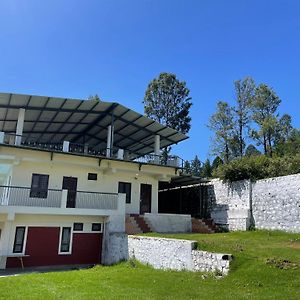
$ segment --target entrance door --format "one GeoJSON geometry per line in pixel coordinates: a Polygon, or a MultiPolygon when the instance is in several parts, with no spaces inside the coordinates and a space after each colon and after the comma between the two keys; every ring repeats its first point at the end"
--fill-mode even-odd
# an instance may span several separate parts
{"type": "Polygon", "coordinates": [[[140,214],[149,213],[151,212],[151,207],[152,185],[146,184],[141,184],[140,191],[140,214]]]}
{"type": "Polygon", "coordinates": [[[76,200],[77,182],[77,178],[73,177],[63,177],[63,180],[62,189],[68,190],[67,200],[67,204],[66,207],[69,208],[75,208],[76,204],[76,200]]]}

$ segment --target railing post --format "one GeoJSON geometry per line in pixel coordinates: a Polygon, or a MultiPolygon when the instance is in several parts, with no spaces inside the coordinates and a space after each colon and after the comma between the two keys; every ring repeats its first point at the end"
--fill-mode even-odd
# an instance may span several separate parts
{"type": "Polygon", "coordinates": [[[70,142],[68,141],[63,141],[63,152],[69,152],[69,146],[70,142]]]}
{"type": "Polygon", "coordinates": [[[61,208],[66,208],[67,204],[68,190],[63,189],[62,191],[61,198],[61,208]]]}
{"type": "Polygon", "coordinates": [[[122,149],[118,149],[117,157],[118,159],[122,159],[123,161],[124,157],[124,150],[122,149]]]}
{"type": "Polygon", "coordinates": [[[4,142],[4,137],[5,135],[3,131],[0,131],[0,143],[3,144],[4,142]]]}
{"type": "Polygon", "coordinates": [[[84,144],[84,154],[88,154],[88,149],[89,145],[88,144],[84,144]]]}

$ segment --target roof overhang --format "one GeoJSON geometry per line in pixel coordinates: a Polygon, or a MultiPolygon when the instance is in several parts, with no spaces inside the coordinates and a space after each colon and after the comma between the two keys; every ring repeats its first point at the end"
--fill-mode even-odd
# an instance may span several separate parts
{"type": "Polygon", "coordinates": [[[112,123],[114,127],[114,146],[135,153],[143,155],[153,152],[154,146],[154,135],[160,135],[160,144],[161,148],[175,144],[189,137],[175,130],[162,125],[157,122],[122,105],[114,102],[109,102],[40,96],[6,93],[0,93],[0,131],[14,133],[16,130],[19,109],[22,108],[26,109],[23,133],[26,142],[54,143],[65,141],[69,141],[73,143],[86,143],[101,149],[106,149],[107,129],[112,123]]]}

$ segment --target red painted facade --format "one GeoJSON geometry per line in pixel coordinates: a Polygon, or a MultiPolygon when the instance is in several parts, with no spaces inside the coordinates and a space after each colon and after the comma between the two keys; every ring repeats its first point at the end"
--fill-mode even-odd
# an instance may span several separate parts
{"type": "MultiPolygon", "coordinates": [[[[95,264],[100,263],[102,240],[102,233],[73,233],[72,254],[58,254],[59,248],[59,243],[60,227],[29,227],[28,230],[25,254],[29,256],[23,258],[24,267],[46,266],[57,265],[84,264],[95,264]]],[[[17,258],[7,258],[6,268],[17,268],[21,267],[21,261],[17,258]]]]}

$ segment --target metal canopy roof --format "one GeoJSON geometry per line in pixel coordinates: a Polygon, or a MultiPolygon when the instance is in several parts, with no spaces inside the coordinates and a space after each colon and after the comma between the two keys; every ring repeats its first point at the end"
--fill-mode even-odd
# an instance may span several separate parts
{"type": "Polygon", "coordinates": [[[196,176],[184,174],[179,175],[181,176],[173,176],[170,182],[159,182],[159,190],[163,190],[175,188],[179,187],[190,186],[208,183],[211,181],[208,179],[196,176]]]}
{"type": "Polygon", "coordinates": [[[128,150],[134,153],[143,154],[147,154],[153,152],[154,146],[154,135],[159,134],[161,138],[161,147],[165,147],[179,142],[187,138],[187,136],[175,130],[162,125],[120,104],[113,102],[105,102],[101,101],[72,99],[7,93],[0,93],[0,131],[14,133],[16,129],[19,108],[26,109],[23,133],[26,142],[55,143],[61,142],[65,140],[74,143],[85,143],[102,149],[106,148],[107,128],[113,121],[114,127],[114,146],[119,148],[128,150]]]}

